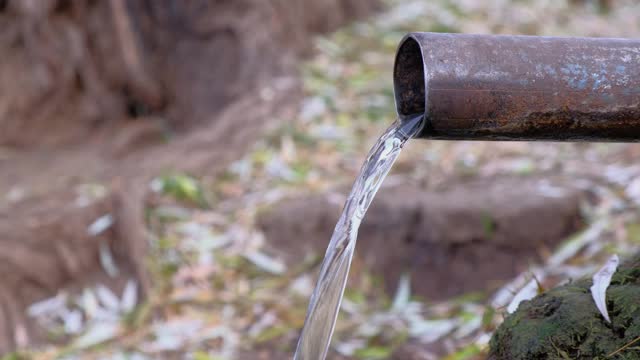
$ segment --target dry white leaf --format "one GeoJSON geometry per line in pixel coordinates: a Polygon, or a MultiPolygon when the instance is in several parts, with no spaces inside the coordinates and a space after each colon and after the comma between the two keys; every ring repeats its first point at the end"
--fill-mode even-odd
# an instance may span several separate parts
{"type": "Polygon", "coordinates": [[[336,343],[332,345],[333,349],[340,354],[344,356],[353,356],[355,352],[367,346],[366,342],[362,339],[350,339],[350,340],[343,342],[336,341],[336,343]]]}
{"type": "Polygon", "coordinates": [[[426,320],[413,319],[409,324],[409,335],[417,338],[424,343],[431,343],[441,338],[455,330],[460,324],[459,319],[426,320]]]}
{"type": "Polygon", "coordinates": [[[90,236],[96,236],[100,234],[106,230],[113,225],[114,219],[111,214],[107,214],[100,217],[91,224],[88,227],[87,231],[90,236]]]}
{"type": "Polygon", "coordinates": [[[128,313],[132,311],[135,307],[137,303],[137,284],[135,280],[129,280],[126,285],[123,291],[122,299],[120,305],[121,309],[124,313],[128,313]]]}
{"type": "Polygon", "coordinates": [[[256,266],[262,270],[275,275],[279,275],[283,274],[286,270],[286,266],[280,261],[265,254],[261,252],[256,250],[257,251],[251,251],[243,254],[244,257],[256,266]]]}
{"type": "Polygon", "coordinates": [[[269,311],[264,314],[256,321],[252,325],[247,332],[250,337],[254,338],[260,335],[264,331],[272,327],[277,323],[278,319],[277,315],[273,311],[269,311]]]}
{"type": "Polygon", "coordinates": [[[567,192],[565,188],[559,187],[552,184],[546,179],[538,182],[537,187],[539,194],[545,197],[554,198],[562,198],[567,196],[567,192]]]}
{"type": "Polygon", "coordinates": [[[66,334],[77,334],[82,331],[83,323],[82,313],[78,310],[72,310],[63,316],[64,328],[66,334]]]}
{"type": "Polygon", "coordinates": [[[31,317],[38,317],[48,315],[56,315],[62,313],[66,310],[66,305],[68,298],[65,293],[58,293],[56,296],[34,303],[29,306],[27,310],[27,314],[31,317]]]}
{"type": "Polygon", "coordinates": [[[553,268],[557,267],[563,264],[581,250],[587,245],[599,239],[601,234],[609,227],[609,219],[605,218],[597,221],[592,224],[583,232],[573,237],[562,245],[560,249],[547,260],[548,267],[553,268]]]}
{"type": "Polygon", "coordinates": [[[116,312],[120,309],[120,302],[118,298],[110,289],[103,285],[98,285],[95,290],[99,300],[106,308],[116,312]]]}
{"type": "Polygon", "coordinates": [[[523,287],[518,291],[509,304],[507,308],[507,312],[511,314],[516,311],[519,305],[522,301],[529,300],[533,298],[537,295],[538,289],[538,283],[536,279],[532,279],[523,287]]]}
{"type": "Polygon", "coordinates": [[[411,291],[410,286],[410,275],[407,273],[403,273],[399,280],[398,284],[398,288],[395,295],[391,308],[391,311],[400,311],[406,307],[410,300],[411,291]]]}
{"type": "Polygon", "coordinates": [[[314,282],[310,276],[305,274],[297,278],[293,281],[289,287],[291,292],[297,295],[306,297],[310,296],[313,291],[314,286],[314,282]]]}
{"type": "Polygon", "coordinates": [[[638,177],[631,181],[625,190],[625,194],[636,203],[640,203],[640,177],[638,177]]]}
{"type": "Polygon", "coordinates": [[[81,297],[78,302],[78,305],[82,308],[89,318],[94,318],[100,309],[100,306],[96,297],[96,296],[92,290],[88,288],[85,288],[81,297]]]}
{"type": "Polygon", "coordinates": [[[96,323],[84,334],[75,340],[74,346],[81,349],[91,347],[109,340],[113,339],[117,335],[120,330],[120,325],[117,323],[100,322],[102,323],[96,323]]]}
{"type": "Polygon", "coordinates": [[[524,288],[531,279],[531,277],[542,280],[546,277],[546,269],[538,267],[533,267],[528,272],[524,272],[502,287],[495,293],[491,302],[491,306],[497,309],[505,308],[511,303],[519,290],[524,288]]]}
{"type": "Polygon", "coordinates": [[[189,319],[183,318],[161,323],[157,323],[153,325],[154,340],[143,346],[144,350],[150,352],[174,351],[181,348],[191,341],[197,341],[202,333],[204,324],[202,320],[196,319],[189,319]]]}
{"type": "Polygon", "coordinates": [[[482,314],[477,314],[468,319],[465,319],[461,325],[455,331],[453,335],[455,339],[462,339],[466,338],[476,331],[482,327],[482,314]]]}
{"type": "Polygon", "coordinates": [[[109,246],[106,242],[100,242],[99,247],[99,258],[101,265],[103,269],[111,278],[116,278],[119,274],[119,270],[115,262],[113,255],[109,246]]]}
{"type": "Polygon", "coordinates": [[[611,281],[612,276],[616,272],[619,262],[618,256],[614,254],[607,262],[593,277],[593,284],[590,289],[595,303],[598,309],[607,322],[611,323],[606,306],[606,291],[611,281]]]}

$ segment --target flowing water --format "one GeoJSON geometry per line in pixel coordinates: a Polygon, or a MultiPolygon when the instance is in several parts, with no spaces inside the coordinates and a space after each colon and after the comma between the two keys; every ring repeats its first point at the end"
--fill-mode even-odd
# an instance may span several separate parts
{"type": "Polygon", "coordinates": [[[358,228],[378,189],[394,163],[406,141],[416,135],[420,131],[423,115],[397,121],[385,131],[370,151],[353,186],[333,233],[322,264],[318,281],[311,298],[302,332],[298,342],[294,360],[324,360],[326,356],[339,310],[356,242],[358,228]]]}

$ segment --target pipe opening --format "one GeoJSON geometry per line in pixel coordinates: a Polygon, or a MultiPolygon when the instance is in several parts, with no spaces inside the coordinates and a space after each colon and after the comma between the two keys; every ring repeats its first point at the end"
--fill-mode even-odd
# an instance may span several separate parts
{"type": "Polygon", "coordinates": [[[411,36],[405,39],[400,46],[397,53],[394,69],[394,87],[396,106],[399,117],[404,118],[412,115],[425,113],[425,103],[426,95],[425,76],[423,56],[419,43],[411,36]]]}

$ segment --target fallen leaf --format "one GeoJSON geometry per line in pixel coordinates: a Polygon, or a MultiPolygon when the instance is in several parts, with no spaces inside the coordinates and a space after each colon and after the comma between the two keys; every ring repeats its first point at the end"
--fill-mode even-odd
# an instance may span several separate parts
{"type": "Polygon", "coordinates": [[[611,323],[606,306],[606,291],[611,281],[612,276],[616,272],[619,262],[618,256],[615,253],[607,262],[593,277],[593,284],[590,289],[595,303],[598,309],[607,322],[611,323]]]}
{"type": "Polygon", "coordinates": [[[522,288],[518,291],[512,300],[509,304],[507,308],[507,313],[512,313],[516,311],[519,305],[522,301],[529,300],[533,298],[537,295],[538,291],[538,283],[536,279],[532,279],[522,288]]]}
{"type": "Polygon", "coordinates": [[[404,273],[399,280],[398,287],[391,307],[391,311],[402,311],[410,301],[411,290],[410,287],[410,276],[408,273],[404,273]]]}
{"type": "Polygon", "coordinates": [[[137,284],[135,280],[129,280],[124,288],[121,303],[120,305],[123,312],[127,313],[132,311],[137,303],[137,284]]]}
{"type": "Polygon", "coordinates": [[[99,245],[99,259],[102,267],[105,271],[111,278],[116,278],[119,274],[119,270],[115,262],[113,255],[109,246],[106,242],[101,242],[99,245]]]}
{"type": "Polygon", "coordinates": [[[91,318],[95,317],[99,310],[100,306],[97,299],[95,294],[91,289],[85,288],[81,297],[79,300],[78,305],[84,310],[87,315],[91,318]]]}
{"type": "Polygon", "coordinates": [[[242,255],[256,266],[262,270],[275,275],[279,275],[283,274],[286,270],[286,266],[282,262],[263,253],[259,251],[251,251],[242,255]]]}
{"type": "Polygon", "coordinates": [[[592,224],[584,231],[574,236],[562,245],[559,250],[550,257],[547,261],[548,266],[552,268],[557,267],[563,264],[587,245],[599,239],[601,234],[609,227],[609,219],[605,218],[597,221],[592,224]]]}
{"type": "Polygon", "coordinates": [[[90,236],[96,236],[100,234],[106,230],[114,224],[114,217],[110,214],[105,214],[97,219],[88,227],[87,231],[90,236]]]}
{"type": "Polygon", "coordinates": [[[96,323],[92,326],[89,329],[85,334],[76,339],[74,346],[78,348],[88,348],[112,339],[117,335],[120,329],[119,323],[99,322],[101,323],[96,323]]]}
{"type": "Polygon", "coordinates": [[[79,310],[72,310],[66,314],[63,318],[64,324],[64,329],[66,334],[75,334],[79,333],[82,329],[83,325],[82,314],[79,310]]]}
{"type": "Polygon", "coordinates": [[[421,320],[415,319],[409,322],[409,335],[420,339],[424,343],[431,343],[439,339],[453,331],[459,324],[458,319],[427,320],[421,320]]]}
{"type": "Polygon", "coordinates": [[[66,293],[58,293],[56,296],[34,303],[29,306],[27,310],[27,314],[31,317],[38,317],[53,314],[59,314],[66,310],[66,303],[68,299],[66,293]]]}
{"type": "Polygon", "coordinates": [[[103,285],[98,285],[96,288],[96,293],[101,303],[107,308],[114,311],[118,311],[120,307],[120,302],[118,298],[110,289],[103,285]]]}

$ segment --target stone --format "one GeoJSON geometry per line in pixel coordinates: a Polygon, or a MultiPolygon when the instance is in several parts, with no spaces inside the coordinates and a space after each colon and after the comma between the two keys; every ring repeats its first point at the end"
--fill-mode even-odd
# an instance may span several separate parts
{"type": "Polygon", "coordinates": [[[567,359],[583,360],[592,359],[638,359],[638,348],[633,346],[625,347],[640,337],[640,308],[637,304],[640,293],[640,255],[636,255],[614,274],[607,292],[607,301],[608,311],[611,317],[611,323],[606,322],[597,309],[589,290],[592,283],[591,279],[584,279],[547,291],[531,300],[522,302],[514,314],[509,314],[491,338],[489,360],[567,359]]]}

